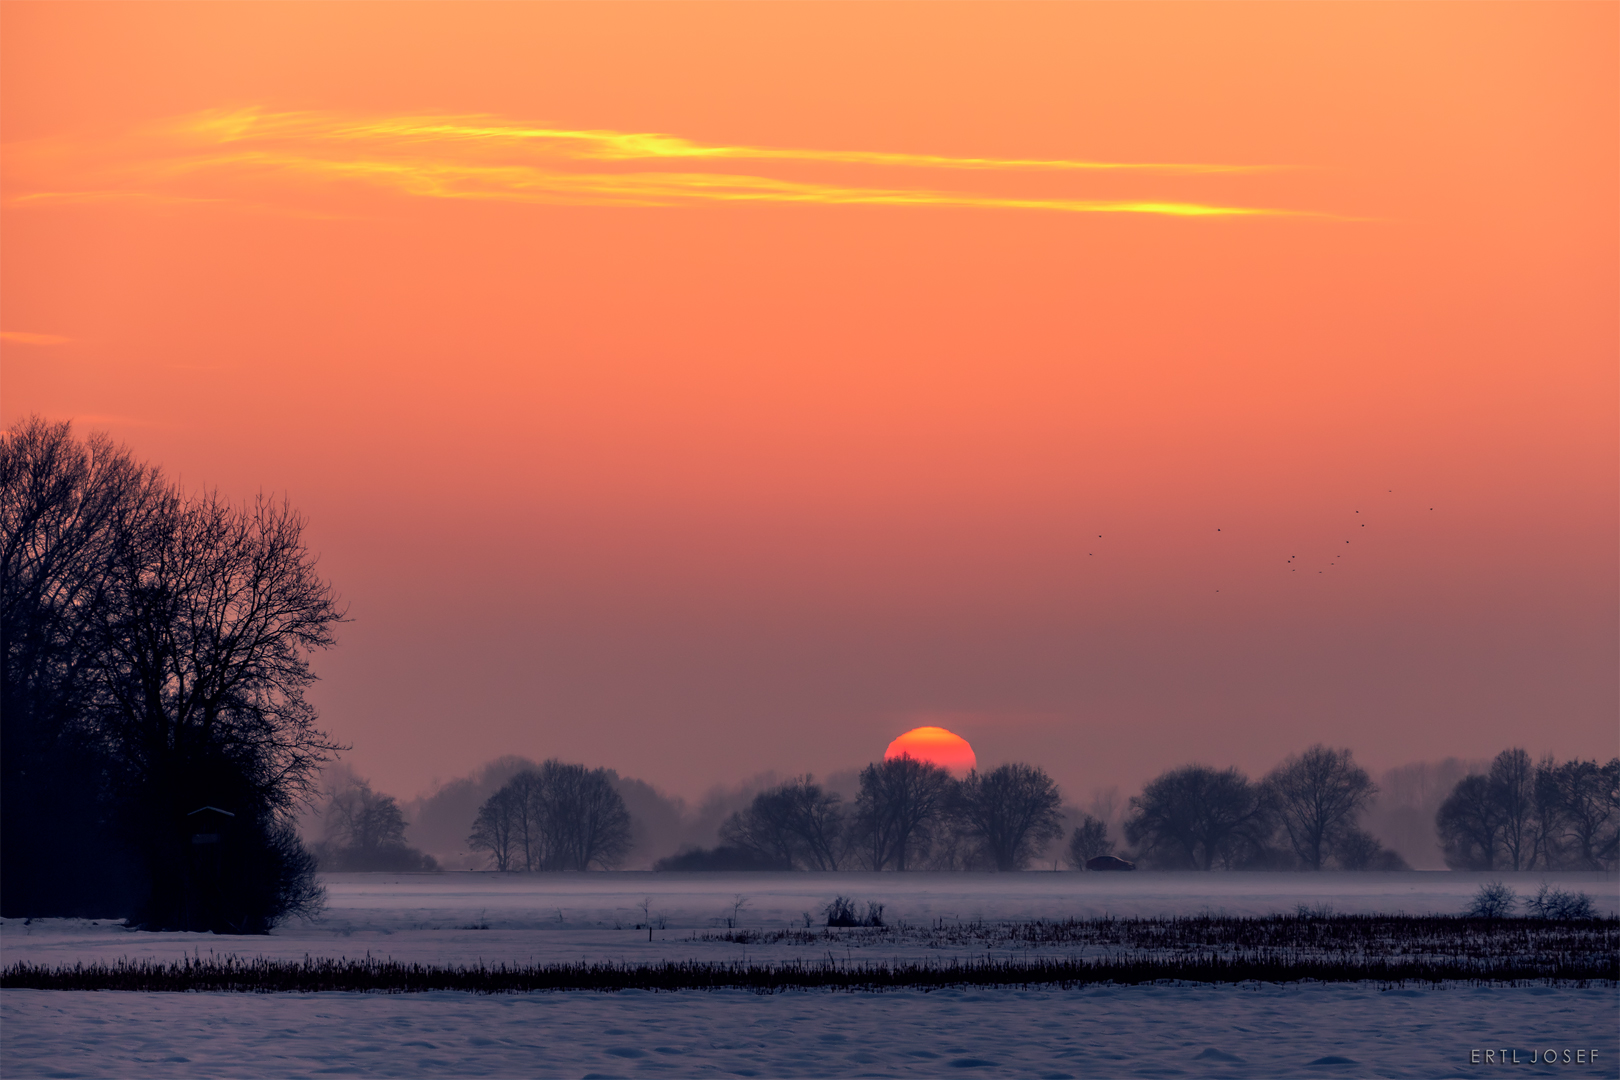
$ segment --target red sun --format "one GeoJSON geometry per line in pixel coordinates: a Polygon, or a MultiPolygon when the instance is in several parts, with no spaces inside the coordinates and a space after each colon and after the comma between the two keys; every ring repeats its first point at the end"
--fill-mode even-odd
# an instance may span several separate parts
{"type": "Polygon", "coordinates": [[[913,729],[899,736],[888,745],[884,757],[888,760],[908,755],[917,760],[932,763],[954,773],[964,773],[976,767],[976,757],[970,744],[963,738],[943,728],[928,726],[913,729]]]}

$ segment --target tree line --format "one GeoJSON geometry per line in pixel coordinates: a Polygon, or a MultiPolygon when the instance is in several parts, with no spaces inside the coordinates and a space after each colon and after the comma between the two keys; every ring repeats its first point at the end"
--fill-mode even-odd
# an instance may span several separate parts
{"type": "Polygon", "coordinates": [[[30,417],[0,437],[0,905],[6,914],[128,917],[146,928],[258,932],[321,901],[312,860],[291,820],[323,761],[340,748],[321,729],[304,693],[311,682],[310,653],[330,647],[343,612],[302,539],[304,520],[286,503],[264,498],[235,506],[214,492],[189,493],[100,434],[76,441],[68,426],[30,417]]]}
{"type": "Polygon", "coordinates": [[[1486,774],[1467,776],[1458,782],[1437,813],[1437,828],[1447,864],[1455,869],[1482,870],[1582,869],[1603,870],[1615,867],[1620,839],[1620,757],[1600,765],[1597,761],[1575,759],[1559,763],[1549,755],[1536,763],[1523,748],[1511,748],[1497,755],[1486,774]]]}
{"type": "MultiPolygon", "coordinates": [[[[1057,784],[1037,765],[1014,763],[956,778],[942,768],[907,756],[870,764],[859,773],[859,793],[849,802],[807,774],[763,791],[720,824],[718,847],[687,850],[656,863],[663,870],[1014,870],[1026,868],[1063,835],[1065,814],[1057,784]]],[[[1191,764],[1161,773],[1130,799],[1122,830],[1128,849],[1119,849],[1106,821],[1085,813],[1070,830],[1061,856],[1077,870],[1099,855],[1119,854],[1157,869],[1400,870],[1408,864],[1362,827],[1361,818],[1379,789],[1349,751],[1318,745],[1289,758],[1257,781],[1236,770],[1191,764]]],[[[1458,869],[1603,869],[1614,866],[1620,819],[1620,761],[1531,762],[1521,749],[1498,756],[1488,774],[1461,779],[1438,813],[1436,824],[1449,864],[1458,869]]],[[[618,865],[629,845],[630,820],[607,770],[550,761],[516,776],[480,807],[470,842],[500,870],[606,869],[618,865]]]]}
{"type": "MultiPolygon", "coordinates": [[[[889,869],[1023,869],[1062,835],[1064,818],[1058,786],[1036,765],[1010,764],[957,779],[937,766],[903,757],[869,765],[860,775],[860,791],[851,807],[806,777],[761,793],[721,827],[721,847],[664,859],[664,868],[889,869]]],[[[1132,799],[1123,830],[1138,859],[1158,868],[1399,868],[1405,864],[1358,826],[1358,817],[1377,789],[1347,751],[1313,747],[1255,783],[1238,771],[1191,765],[1161,774],[1132,799]]],[[[1074,869],[1116,851],[1107,823],[1087,813],[1071,828],[1063,854],[1074,869]]]]}

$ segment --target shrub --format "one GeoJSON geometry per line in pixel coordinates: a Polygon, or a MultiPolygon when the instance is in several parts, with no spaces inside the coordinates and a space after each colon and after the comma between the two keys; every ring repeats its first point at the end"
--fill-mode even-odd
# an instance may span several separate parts
{"type": "Polygon", "coordinates": [[[1547,919],[1590,919],[1595,917],[1593,902],[1589,895],[1550,887],[1543,882],[1536,895],[1526,901],[1526,912],[1531,917],[1547,919]]]}
{"type": "Polygon", "coordinates": [[[764,859],[757,853],[744,848],[722,845],[712,849],[695,848],[658,860],[653,867],[655,871],[772,871],[790,869],[786,865],[764,859]]]}
{"type": "Polygon", "coordinates": [[[849,898],[838,896],[824,908],[828,927],[881,927],[885,925],[883,919],[884,905],[867,901],[865,913],[859,912],[856,903],[849,898]]]}
{"type": "Polygon", "coordinates": [[[1518,903],[1518,897],[1514,890],[1500,882],[1482,885],[1476,893],[1465,912],[1469,916],[1483,918],[1502,918],[1510,915],[1518,903]]]}

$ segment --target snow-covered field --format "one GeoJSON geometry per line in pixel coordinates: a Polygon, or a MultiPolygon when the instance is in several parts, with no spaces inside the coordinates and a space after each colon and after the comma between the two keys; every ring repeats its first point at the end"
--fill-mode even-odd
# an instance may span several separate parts
{"type": "MultiPolygon", "coordinates": [[[[272,995],[0,992],[0,1071],[6,1076],[290,1076],[332,1072],[364,1075],[627,1076],[636,1074],[782,1076],[938,1074],[1035,1076],[1271,1075],[1494,1076],[1501,1064],[1469,1061],[1472,1050],[1518,1051],[1520,1071],[1620,1076],[1620,994],[1612,988],[1454,986],[1381,992],[1370,984],[1276,986],[1135,986],[1060,990],[858,994],[800,991],[760,997],[742,992],[362,995],[272,995]],[[1529,1066],[1530,1053],[1569,1048],[1572,1062],[1529,1066]]],[[[1265,914],[1308,908],[1339,913],[1458,913],[1484,880],[1503,880],[1525,895],[1542,883],[1590,893],[1603,913],[1620,914],[1620,880],[1600,874],[965,874],[631,874],[578,875],[332,875],[325,918],[283,927],[267,938],[145,933],[75,920],[0,921],[0,962],[50,964],[213,953],[286,958],[371,955],[427,963],[785,959],[806,952],[801,944],[750,945],[711,940],[727,928],[771,930],[803,925],[837,895],[884,904],[886,921],[920,926],[1110,915],[1265,914]]],[[[931,948],[888,939],[878,960],[931,948]]],[[[863,948],[856,933],[844,948],[863,948]]]]}
{"type": "MultiPolygon", "coordinates": [[[[1252,915],[1294,912],[1300,906],[1340,913],[1460,914],[1482,882],[1499,880],[1528,895],[1545,879],[1557,887],[1591,894],[1602,914],[1620,914],[1620,878],[1604,874],[1334,873],[1136,873],[907,874],[697,873],[500,874],[467,872],[402,875],[364,874],[328,875],[329,905],[323,919],[281,926],[269,938],[131,932],[114,923],[0,920],[0,961],[51,964],[130,958],[172,959],[198,951],[293,959],[305,956],[377,956],[424,963],[705,960],[742,960],[745,947],[700,939],[734,922],[739,928],[774,929],[826,921],[819,914],[836,895],[884,905],[884,920],[922,925],[984,921],[1199,914],[1252,915]]],[[[750,946],[748,959],[777,959],[797,955],[789,945],[768,955],[750,946]]]]}
{"type": "Polygon", "coordinates": [[[1087,1077],[1172,1076],[1379,1076],[1435,1078],[1501,1075],[1501,1064],[1470,1064],[1471,1050],[1518,1048],[1521,1065],[1511,1073],[1615,1076],[1617,997],[1613,990],[1459,987],[1384,992],[1363,984],[1240,987],[1103,987],[1078,990],[864,994],[794,992],[761,997],[738,991],[610,994],[568,993],[486,997],[449,993],[392,996],[349,994],[271,995],[0,992],[4,1076],[283,1077],[320,1075],[557,1077],[704,1076],[950,1076],[1087,1077]],[[1529,1066],[1531,1049],[1571,1049],[1571,1065],[1529,1066]]]}

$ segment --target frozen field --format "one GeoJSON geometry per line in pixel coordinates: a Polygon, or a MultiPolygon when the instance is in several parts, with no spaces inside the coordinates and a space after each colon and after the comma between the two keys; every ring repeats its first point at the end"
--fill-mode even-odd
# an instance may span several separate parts
{"type": "MultiPolygon", "coordinates": [[[[1613,988],[1464,986],[1386,991],[1363,984],[1093,987],[1073,990],[856,993],[797,991],[761,997],[741,992],[362,995],[80,993],[13,990],[0,991],[0,1071],[6,1076],[291,1076],[299,1075],[686,1076],[1002,1075],[1025,1076],[1233,1075],[1490,1076],[1502,1066],[1470,1063],[1471,1050],[1518,1050],[1520,1072],[1620,1076],[1620,994],[1613,988]],[[1529,1054],[1551,1048],[1572,1053],[1570,1064],[1529,1065],[1529,1054]]],[[[884,904],[886,921],[923,926],[1096,916],[1293,913],[1300,906],[1339,913],[1458,913],[1483,881],[1503,880],[1525,895],[1542,883],[1590,893],[1603,913],[1620,914],[1620,882],[1600,874],[1137,874],[842,874],[336,875],[327,879],[331,905],[322,921],[285,926],[269,937],[155,934],[66,919],[0,922],[0,962],[50,964],[229,953],[290,959],[365,954],[426,963],[782,959],[805,954],[805,946],[718,942],[729,920],[745,931],[801,926],[837,895],[884,904]]],[[[859,931],[842,942],[846,950],[880,960],[926,948],[892,939],[864,946],[859,931]]]]}
{"type": "Polygon", "coordinates": [[[15,1077],[286,1077],[322,1075],[556,1077],[709,1076],[1001,1076],[1040,1077],[1225,1076],[1241,1077],[1374,1076],[1435,1078],[1502,1075],[1502,1065],[1470,1063],[1473,1049],[1519,1049],[1517,1074],[1614,1077],[1618,1058],[1616,991],[1554,988],[1467,988],[1384,992],[1364,984],[1245,987],[1102,987],[1076,991],[851,994],[801,991],[761,997],[737,991],[489,996],[443,993],[398,996],[0,992],[4,1075],[15,1077]],[[1571,1048],[1571,1065],[1529,1066],[1531,1048],[1571,1048]]]}
{"type": "Polygon", "coordinates": [[[1620,915],[1620,879],[1602,874],[1330,873],[1220,873],[822,874],[800,873],[660,874],[650,872],[508,875],[460,872],[412,875],[328,875],[329,907],[321,921],[291,923],[266,938],[130,932],[113,923],[0,920],[0,961],[52,964],[145,957],[168,959],[198,951],[286,958],[367,954],[423,963],[703,960],[775,959],[798,955],[790,946],[771,951],[702,939],[734,921],[739,928],[778,929],[813,919],[837,895],[883,904],[885,921],[918,924],[1124,916],[1292,914],[1300,905],[1340,913],[1460,914],[1481,882],[1502,880],[1524,895],[1543,882],[1593,895],[1600,912],[1620,915]]]}

